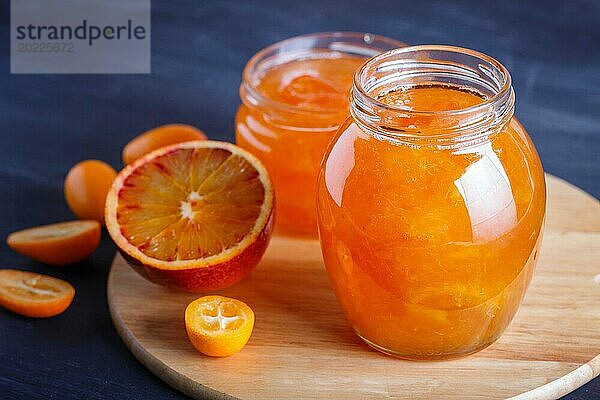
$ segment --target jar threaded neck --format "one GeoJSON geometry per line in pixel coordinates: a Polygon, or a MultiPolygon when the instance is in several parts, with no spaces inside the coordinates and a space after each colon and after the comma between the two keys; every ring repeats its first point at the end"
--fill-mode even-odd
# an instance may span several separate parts
{"type": "Polygon", "coordinates": [[[443,148],[453,148],[486,140],[489,135],[497,131],[509,121],[513,114],[515,98],[510,75],[506,68],[498,61],[482,53],[467,49],[449,46],[426,45],[401,48],[383,53],[371,59],[356,72],[350,100],[350,111],[353,118],[362,128],[380,138],[414,145],[431,144],[443,148]],[[475,92],[484,99],[481,103],[466,108],[438,111],[414,110],[410,106],[384,103],[380,98],[390,92],[421,86],[449,86],[460,90],[475,92]],[[438,123],[434,129],[421,130],[421,127],[397,123],[415,117],[435,118],[438,123]]]}

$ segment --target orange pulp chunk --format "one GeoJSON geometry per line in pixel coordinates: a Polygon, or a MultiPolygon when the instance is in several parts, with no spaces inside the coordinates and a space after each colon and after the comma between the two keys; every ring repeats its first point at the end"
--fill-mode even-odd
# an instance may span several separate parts
{"type": "MultiPolygon", "coordinates": [[[[481,349],[497,339],[515,314],[532,274],[539,246],[545,210],[545,182],[539,158],[526,132],[514,117],[499,133],[490,136],[486,142],[455,149],[444,149],[423,145],[415,147],[379,139],[363,131],[351,119],[343,125],[328,152],[318,182],[318,211],[323,253],[329,276],[348,319],[358,334],[379,349],[400,357],[415,359],[434,359],[464,355],[481,349]]],[[[445,87],[415,87],[383,96],[379,100],[389,103],[403,104],[417,111],[435,111],[462,108],[481,103],[484,99],[474,94],[445,87]]],[[[431,134],[441,121],[430,118],[410,121],[412,128],[425,135],[431,134]]]]}
{"type": "Polygon", "coordinates": [[[257,86],[258,93],[270,100],[285,105],[296,111],[283,113],[268,109],[268,104],[257,108],[240,105],[236,119],[236,143],[257,156],[265,165],[273,181],[276,194],[276,229],[280,232],[296,235],[316,237],[317,227],[315,206],[316,180],[321,160],[326,147],[338,127],[348,114],[348,96],[354,73],[366,59],[356,57],[342,57],[305,59],[291,62],[274,67],[264,75],[257,86]]]}

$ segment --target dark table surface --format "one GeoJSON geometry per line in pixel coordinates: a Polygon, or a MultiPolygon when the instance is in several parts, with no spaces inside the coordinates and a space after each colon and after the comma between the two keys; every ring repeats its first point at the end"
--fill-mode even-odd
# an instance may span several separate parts
{"type": "MultiPolygon", "coordinates": [[[[63,178],[71,165],[85,158],[100,158],[120,169],[120,149],[133,136],[152,127],[169,122],[189,123],[204,129],[212,138],[234,141],[233,118],[239,101],[238,90],[242,68],[251,55],[266,45],[294,35],[319,31],[346,30],[380,33],[413,44],[451,44],[482,50],[503,62],[512,73],[517,99],[516,114],[528,129],[538,149],[546,170],[571,182],[597,197],[600,193],[600,13],[599,1],[408,1],[266,1],[254,2],[218,1],[152,1],[152,73],[148,75],[10,75],[9,70],[9,1],[0,3],[0,237],[23,227],[72,219],[62,195],[63,178]]],[[[105,234],[99,250],[86,262],[63,269],[49,268],[23,258],[0,243],[0,267],[10,266],[51,274],[70,281],[78,290],[73,304],[62,316],[34,321],[0,309],[0,399],[157,399],[173,399],[185,397],[151,374],[131,355],[113,328],[108,311],[105,290],[108,271],[115,249],[105,234]]],[[[600,377],[569,395],[569,399],[600,399],[600,377]]]]}

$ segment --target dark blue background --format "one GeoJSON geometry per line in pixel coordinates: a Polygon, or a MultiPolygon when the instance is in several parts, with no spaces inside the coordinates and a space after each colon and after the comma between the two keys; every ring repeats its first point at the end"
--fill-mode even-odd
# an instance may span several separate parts
{"type": "MultiPolygon", "coordinates": [[[[596,1],[374,1],[238,1],[152,1],[152,75],[10,75],[9,70],[9,1],[2,0],[0,10],[0,237],[20,228],[73,218],[62,197],[62,181],[69,167],[84,158],[101,158],[119,169],[121,147],[135,135],[157,125],[172,122],[190,123],[203,129],[213,138],[234,141],[233,120],[237,105],[241,71],[247,59],[264,46],[290,36],[317,31],[348,30],[378,33],[413,44],[453,44],[481,50],[502,61],[512,72],[517,99],[516,113],[531,134],[547,171],[568,180],[598,197],[600,193],[600,2],[596,1]]],[[[104,287],[115,247],[105,237],[99,249],[88,262],[64,269],[52,269],[24,259],[0,243],[0,266],[13,266],[48,273],[71,281],[78,291],[73,304],[62,316],[45,320],[26,319],[0,309],[0,399],[84,398],[88,399],[155,398],[172,399],[184,397],[152,375],[128,351],[111,325],[104,287]]],[[[571,399],[600,398],[600,377],[567,397],[571,399]]]]}

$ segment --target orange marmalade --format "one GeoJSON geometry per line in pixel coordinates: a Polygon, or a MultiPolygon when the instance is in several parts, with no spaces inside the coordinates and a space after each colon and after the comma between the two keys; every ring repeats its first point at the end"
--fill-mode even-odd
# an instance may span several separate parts
{"type": "Polygon", "coordinates": [[[397,357],[412,359],[440,359],[462,356],[479,350],[494,342],[509,324],[517,310],[532,276],[540,245],[545,211],[545,180],[538,155],[526,131],[512,114],[514,98],[508,73],[500,63],[482,54],[468,50],[441,46],[418,46],[385,53],[369,61],[358,73],[352,95],[351,116],[341,127],[326,153],[318,181],[318,215],[320,239],[326,267],[335,292],[350,323],[358,335],[374,348],[397,357]],[[479,65],[485,66],[475,79],[472,72],[479,65]],[[457,60],[464,64],[464,76],[457,70],[457,60]],[[384,72],[377,65],[388,65],[384,72]],[[399,60],[397,69],[389,67],[399,60]]]}
{"type": "Polygon", "coordinates": [[[325,33],[297,37],[276,44],[258,53],[247,65],[240,93],[243,103],[239,108],[236,118],[236,143],[256,155],[265,165],[272,179],[276,193],[276,229],[280,233],[302,236],[317,237],[317,226],[315,206],[316,188],[316,179],[325,148],[348,113],[348,96],[354,73],[369,57],[382,51],[403,45],[389,39],[362,34],[346,33],[325,33]]]}

